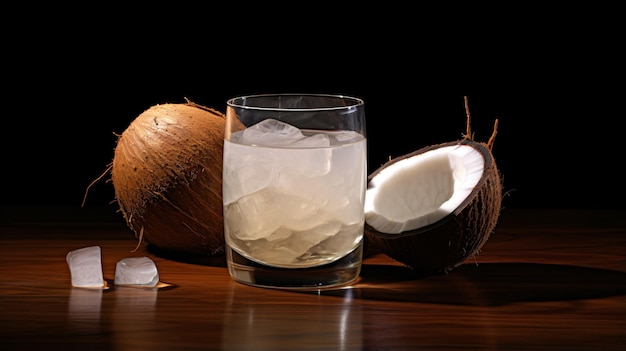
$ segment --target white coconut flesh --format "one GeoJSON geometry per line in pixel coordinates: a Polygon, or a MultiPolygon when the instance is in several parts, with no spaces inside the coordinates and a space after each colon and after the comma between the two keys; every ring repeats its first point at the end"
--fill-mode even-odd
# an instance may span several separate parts
{"type": "Polygon", "coordinates": [[[460,144],[437,148],[397,161],[384,168],[370,180],[366,193],[364,210],[366,223],[381,233],[396,234],[417,229],[437,222],[456,210],[472,192],[483,176],[485,165],[485,161],[481,152],[469,145],[460,144]]]}

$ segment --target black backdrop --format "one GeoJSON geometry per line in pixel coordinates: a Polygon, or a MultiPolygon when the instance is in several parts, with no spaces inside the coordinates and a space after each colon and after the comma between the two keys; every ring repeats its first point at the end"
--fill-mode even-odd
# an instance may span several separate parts
{"type": "MultiPolygon", "coordinates": [[[[389,158],[399,156],[427,145],[459,139],[465,131],[464,96],[468,96],[475,140],[488,141],[496,118],[500,121],[493,151],[504,180],[504,208],[529,207],[623,208],[622,170],[623,160],[619,122],[625,111],[612,108],[624,98],[617,93],[619,67],[615,66],[617,50],[609,38],[589,35],[588,26],[572,20],[567,31],[529,32],[511,25],[511,33],[497,33],[492,26],[468,35],[466,25],[443,32],[439,27],[415,27],[412,21],[394,22],[390,29],[369,17],[331,17],[329,22],[346,22],[323,33],[309,21],[306,33],[295,30],[269,31],[261,21],[239,29],[225,13],[221,20],[208,13],[189,13],[189,20],[172,21],[167,9],[160,9],[159,16],[136,13],[119,17],[124,11],[109,11],[107,16],[45,17],[45,10],[19,27],[26,30],[19,36],[5,33],[3,133],[2,206],[80,206],[88,184],[102,174],[112,160],[116,138],[137,115],[154,104],[184,102],[184,98],[223,111],[226,99],[243,94],[282,92],[333,93],[358,96],[366,101],[370,173],[389,158]]],[[[91,188],[85,206],[109,206],[114,199],[112,184],[105,178],[91,188]]],[[[285,26],[300,25],[296,15],[285,26]]],[[[545,28],[553,28],[549,18],[545,18],[545,28]]]]}

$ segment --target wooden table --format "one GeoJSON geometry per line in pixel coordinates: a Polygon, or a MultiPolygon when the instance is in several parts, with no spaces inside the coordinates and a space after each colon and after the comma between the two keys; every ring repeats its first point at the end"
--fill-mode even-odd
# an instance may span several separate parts
{"type": "Polygon", "coordinates": [[[55,216],[54,210],[30,209],[20,212],[4,208],[0,230],[0,350],[165,350],[188,349],[245,350],[525,350],[619,350],[626,346],[626,210],[605,211],[504,209],[498,226],[479,256],[445,275],[419,275],[372,249],[364,262],[360,281],[348,288],[315,292],[296,292],[257,288],[238,284],[230,279],[221,257],[192,262],[157,256],[142,245],[138,251],[132,252],[138,242],[121,220],[85,219],[82,214],[75,220],[55,216]],[[92,245],[101,246],[104,277],[112,283],[116,262],[124,257],[149,256],[157,263],[161,281],[172,285],[162,289],[115,287],[104,291],[72,288],[65,256],[71,250],[92,245]],[[50,213],[45,220],[29,220],[25,213],[43,213],[50,213]]]}

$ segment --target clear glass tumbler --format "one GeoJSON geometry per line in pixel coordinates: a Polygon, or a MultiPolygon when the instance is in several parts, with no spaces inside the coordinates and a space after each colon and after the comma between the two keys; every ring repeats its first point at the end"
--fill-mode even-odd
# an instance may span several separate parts
{"type": "Polygon", "coordinates": [[[352,283],[359,278],[363,252],[364,204],[367,176],[367,167],[364,102],[361,98],[323,94],[265,94],[232,98],[227,102],[223,168],[223,206],[227,262],[229,273],[235,281],[256,286],[289,289],[316,289],[337,287],[352,283]]]}

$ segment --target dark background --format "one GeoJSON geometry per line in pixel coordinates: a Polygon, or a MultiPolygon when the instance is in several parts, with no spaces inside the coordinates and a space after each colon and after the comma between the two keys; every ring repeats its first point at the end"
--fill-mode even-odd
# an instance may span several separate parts
{"type": "MultiPolygon", "coordinates": [[[[415,11],[388,8],[355,10],[335,7],[303,9],[272,17],[272,12],[248,12],[252,17],[235,16],[239,9],[220,10],[181,8],[156,8],[135,10],[110,8],[74,9],[75,13],[57,7],[21,13],[19,26],[4,32],[2,179],[1,206],[81,206],[88,185],[102,174],[112,160],[117,136],[142,112],[155,104],[184,102],[184,98],[223,111],[227,98],[245,94],[282,92],[333,93],[362,97],[366,102],[370,172],[389,159],[435,143],[460,139],[466,128],[463,96],[468,96],[475,140],[488,141],[496,119],[500,120],[493,152],[504,181],[504,208],[623,208],[623,155],[621,123],[625,107],[615,108],[623,101],[621,50],[614,36],[621,23],[613,20],[610,8],[590,14],[584,9],[566,13],[529,10],[522,12],[499,11],[488,23],[463,13],[415,11]]],[[[85,207],[114,206],[113,185],[105,177],[90,189],[85,207]]]]}

